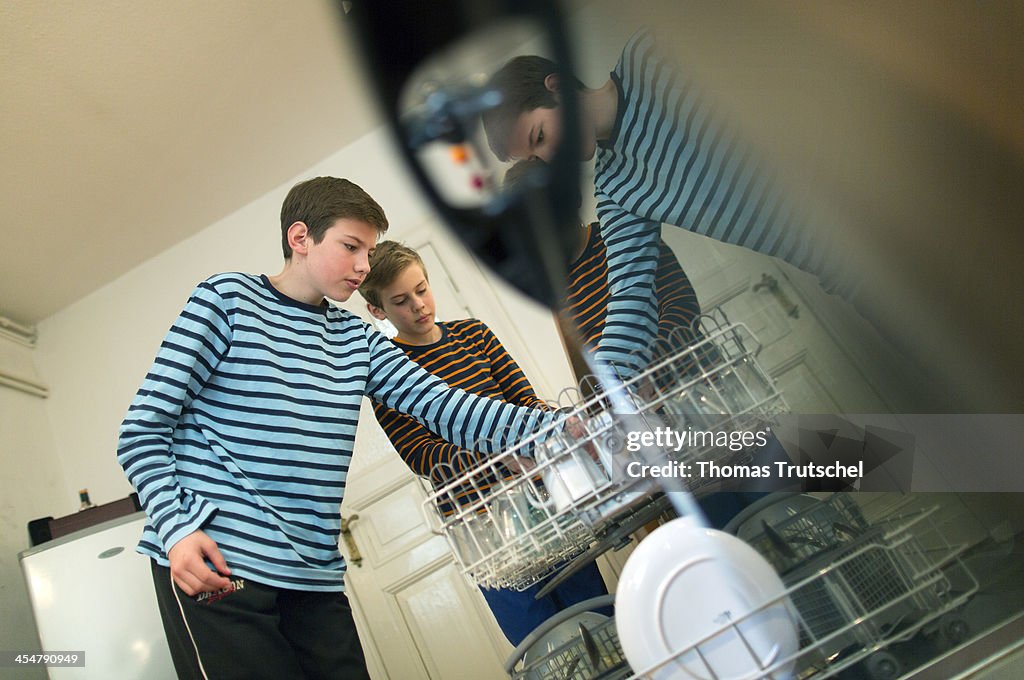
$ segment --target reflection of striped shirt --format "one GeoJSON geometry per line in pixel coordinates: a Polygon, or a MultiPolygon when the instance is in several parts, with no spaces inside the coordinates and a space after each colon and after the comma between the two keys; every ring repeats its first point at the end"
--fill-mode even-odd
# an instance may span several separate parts
{"type": "MultiPolygon", "coordinates": [[[[519,367],[490,329],[481,321],[474,319],[438,323],[442,334],[439,342],[422,346],[397,343],[407,356],[426,370],[452,386],[476,395],[498,399],[521,406],[546,408],[519,367]]],[[[442,487],[486,458],[484,454],[463,448],[435,435],[411,418],[375,401],[374,408],[378,421],[400,455],[414,473],[430,479],[435,488],[442,487]]],[[[496,480],[492,475],[480,475],[475,488],[466,484],[451,493],[462,505],[477,500],[496,480]]],[[[499,464],[498,473],[503,476],[509,476],[508,470],[499,464]]],[[[444,504],[442,512],[449,513],[454,509],[444,504]]]]}
{"type": "Polygon", "coordinates": [[[617,117],[611,137],[600,145],[596,156],[595,191],[599,204],[605,200],[634,215],[662,223],[675,225],[723,242],[737,244],[782,259],[818,277],[824,289],[847,296],[853,290],[852,281],[842,280],[843,270],[830,254],[830,238],[826,229],[809,230],[804,218],[782,197],[771,179],[750,153],[720,121],[714,119],[709,108],[698,100],[695,86],[679,70],[658,56],[652,34],[643,30],[629,39],[611,76],[620,91],[617,117]]]}
{"type": "MultiPolygon", "coordinates": [[[[582,339],[590,348],[599,348],[604,339],[607,304],[610,297],[607,251],[599,222],[589,226],[585,247],[570,267],[567,301],[564,313],[572,320],[582,339]]],[[[696,336],[690,327],[700,312],[700,306],[691,284],[673,252],[663,241],[659,241],[659,253],[656,270],[654,295],[657,301],[658,317],[658,345],[680,350],[691,344],[696,336]]]]}
{"type": "Polygon", "coordinates": [[[276,291],[266,277],[222,273],[198,285],[167,335],[121,427],[117,458],[139,494],[148,518],[138,550],[167,566],[166,549],[200,528],[216,542],[234,575],[278,587],[308,590],[343,590],[344,562],[338,550],[340,510],[355,437],[360,401],[364,395],[411,414],[453,441],[468,444],[469,433],[508,436],[499,449],[538,426],[541,413],[455,391],[408,360],[392,343],[347,311],[330,305],[312,306],[291,299],[276,291]]]}
{"type": "Polygon", "coordinates": [[[630,214],[606,200],[599,200],[597,207],[598,218],[602,226],[607,263],[607,278],[608,294],[601,341],[595,352],[595,358],[601,363],[612,366],[621,379],[627,379],[646,368],[652,356],[653,340],[658,331],[658,316],[657,301],[654,291],[659,255],[659,241],[660,227],[657,223],[630,214]]]}

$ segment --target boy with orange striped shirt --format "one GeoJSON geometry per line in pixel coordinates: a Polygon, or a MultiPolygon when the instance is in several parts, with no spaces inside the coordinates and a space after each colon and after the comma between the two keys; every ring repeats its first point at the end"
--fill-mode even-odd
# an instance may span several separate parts
{"type": "MultiPolygon", "coordinates": [[[[498,399],[520,406],[546,408],[521,370],[490,329],[476,318],[437,323],[434,316],[435,305],[426,270],[420,257],[414,250],[394,241],[381,241],[370,258],[370,271],[359,289],[375,318],[389,321],[399,331],[393,341],[413,361],[452,387],[458,387],[472,394],[498,399]]],[[[522,592],[506,589],[483,589],[483,594],[506,637],[514,646],[556,612],[575,603],[607,593],[596,564],[591,563],[538,601],[535,593],[546,584],[541,582],[522,592]]],[[[430,479],[435,488],[442,487],[483,460],[486,454],[465,450],[434,434],[408,416],[375,402],[374,409],[378,421],[404,461],[417,475],[430,479]]],[[[477,485],[456,491],[456,497],[470,503],[487,489],[477,485]]],[[[502,467],[499,474],[514,475],[514,471],[502,467]]],[[[455,508],[441,508],[451,513],[455,508]]]]}

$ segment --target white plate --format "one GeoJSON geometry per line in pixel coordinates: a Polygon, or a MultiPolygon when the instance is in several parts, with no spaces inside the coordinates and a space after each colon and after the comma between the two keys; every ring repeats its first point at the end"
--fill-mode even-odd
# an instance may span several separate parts
{"type": "MultiPolygon", "coordinates": [[[[638,673],[663,663],[647,677],[659,680],[759,678],[759,671],[797,652],[799,646],[796,626],[786,598],[769,605],[783,594],[786,588],[770,564],[751,547],[730,534],[697,526],[690,518],[679,518],[657,529],[640,543],[624,566],[616,593],[616,626],[622,648],[633,670],[638,673]]],[[[792,677],[792,661],[777,669],[770,677],[776,679],[792,677]]]]}

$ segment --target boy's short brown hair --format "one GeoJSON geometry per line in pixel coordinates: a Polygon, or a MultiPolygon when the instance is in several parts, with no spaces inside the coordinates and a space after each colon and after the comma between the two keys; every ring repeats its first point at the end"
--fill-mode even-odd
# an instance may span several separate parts
{"type": "Polygon", "coordinates": [[[282,245],[285,260],[291,259],[292,250],[288,243],[288,228],[297,221],[305,223],[314,243],[320,243],[328,229],[339,219],[351,219],[365,222],[376,228],[380,236],[388,230],[388,223],[382,207],[361,188],[349,180],[332,177],[318,177],[298,183],[289,191],[282,205],[281,214],[282,245]]]}
{"type": "Polygon", "coordinates": [[[375,248],[369,257],[370,271],[367,275],[358,289],[363,298],[370,304],[379,308],[383,307],[380,295],[383,288],[389,285],[408,267],[414,264],[418,264],[423,272],[424,276],[429,279],[427,272],[422,259],[416,251],[396,241],[381,241],[375,248]]]}
{"type": "MultiPolygon", "coordinates": [[[[523,55],[510,60],[489,79],[488,88],[496,90],[502,94],[502,103],[482,113],[482,122],[489,146],[494,154],[502,161],[509,160],[508,141],[516,121],[521,114],[539,108],[555,108],[558,104],[555,94],[545,86],[545,80],[549,75],[559,73],[559,66],[554,62],[541,56],[523,55]]],[[[578,90],[584,89],[583,83],[573,76],[569,83],[578,90]]]]}

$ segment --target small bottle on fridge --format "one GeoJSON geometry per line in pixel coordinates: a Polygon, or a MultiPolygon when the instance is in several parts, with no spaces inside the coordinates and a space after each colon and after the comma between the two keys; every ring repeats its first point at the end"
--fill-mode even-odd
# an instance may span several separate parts
{"type": "Polygon", "coordinates": [[[81,489],[79,492],[79,497],[81,502],[80,506],[79,511],[83,511],[95,507],[95,504],[90,501],[88,489],[81,489]]]}

